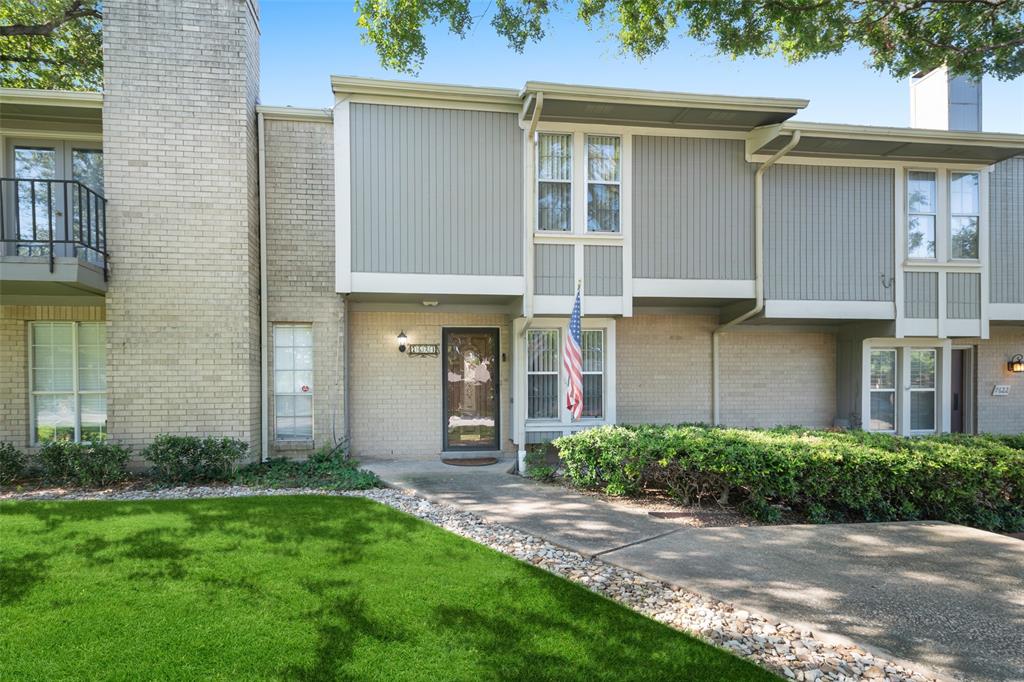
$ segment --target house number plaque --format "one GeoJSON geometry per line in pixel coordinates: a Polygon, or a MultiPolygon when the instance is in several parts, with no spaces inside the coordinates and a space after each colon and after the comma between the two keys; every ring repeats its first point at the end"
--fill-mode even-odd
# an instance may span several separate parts
{"type": "Polygon", "coordinates": [[[440,349],[439,344],[410,344],[409,346],[408,355],[412,357],[435,357],[439,356],[440,349]]]}

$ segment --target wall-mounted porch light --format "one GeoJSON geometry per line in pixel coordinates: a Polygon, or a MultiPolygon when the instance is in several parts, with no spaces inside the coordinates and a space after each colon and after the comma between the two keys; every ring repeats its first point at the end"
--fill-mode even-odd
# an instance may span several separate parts
{"type": "Polygon", "coordinates": [[[1007,365],[1009,371],[1015,373],[1024,373],[1024,355],[1020,354],[1017,354],[1011,358],[1007,365]]]}
{"type": "Polygon", "coordinates": [[[398,344],[398,350],[403,353],[406,351],[408,338],[403,329],[400,333],[397,338],[398,344]]]}

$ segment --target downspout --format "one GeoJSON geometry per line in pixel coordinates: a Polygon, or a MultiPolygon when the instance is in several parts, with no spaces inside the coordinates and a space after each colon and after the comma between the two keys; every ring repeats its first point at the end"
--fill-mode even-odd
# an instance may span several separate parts
{"type": "MultiPolygon", "coordinates": [[[[525,220],[527,214],[524,211],[524,223],[530,226],[524,235],[525,251],[525,290],[523,308],[525,321],[520,331],[520,339],[516,339],[516,343],[526,336],[534,321],[534,283],[535,251],[533,241],[533,222],[525,220]]],[[[534,192],[536,172],[535,166],[536,160],[535,146],[536,142],[536,132],[544,104],[544,92],[537,92],[535,104],[528,131],[530,158],[526,160],[526,167],[532,171],[525,180],[526,184],[524,193],[527,198],[525,211],[532,212],[535,204],[534,192]]],[[[519,405],[515,411],[523,410],[522,415],[520,440],[515,467],[515,473],[522,475],[526,474],[525,447],[526,434],[525,425],[525,405],[519,405]]],[[[513,359],[517,356],[513,348],[513,359]]]]}
{"type": "Polygon", "coordinates": [[[755,243],[755,305],[751,310],[717,327],[712,333],[712,422],[716,425],[720,424],[720,363],[719,336],[725,329],[742,323],[761,313],[764,307],[764,248],[763,181],[764,173],[780,159],[792,150],[800,142],[801,134],[800,130],[794,130],[790,141],[757,168],[754,179],[755,243]]]}
{"type": "Polygon", "coordinates": [[[269,448],[269,424],[268,367],[269,363],[268,342],[269,330],[267,292],[266,208],[266,177],[265,134],[264,115],[258,112],[257,117],[258,151],[259,228],[260,295],[260,404],[261,440],[260,457],[261,461],[267,461],[269,448]]]}

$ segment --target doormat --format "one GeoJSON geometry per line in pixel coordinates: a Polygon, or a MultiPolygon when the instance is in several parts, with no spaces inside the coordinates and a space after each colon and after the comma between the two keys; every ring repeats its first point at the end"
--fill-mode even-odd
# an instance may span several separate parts
{"type": "Polygon", "coordinates": [[[444,464],[456,466],[487,466],[492,465],[498,462],[498,459],[493,457],[479,457],[475,458],[443,458],[442,461],[444,464]]]}

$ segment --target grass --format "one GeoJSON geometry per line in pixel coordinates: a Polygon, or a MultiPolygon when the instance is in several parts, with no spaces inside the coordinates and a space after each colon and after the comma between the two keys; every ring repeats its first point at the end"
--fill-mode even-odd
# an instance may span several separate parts
{"type": "Polygon", "coordinates": [[[773,680],[773,674],[635,613],[567,581],[384,506],[360,498],[258,497],[134,502],[13,502],[0,504],[0,665],[4,679],[145,679],[588,680],[773,680]]]}

